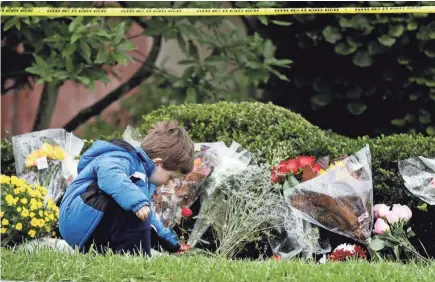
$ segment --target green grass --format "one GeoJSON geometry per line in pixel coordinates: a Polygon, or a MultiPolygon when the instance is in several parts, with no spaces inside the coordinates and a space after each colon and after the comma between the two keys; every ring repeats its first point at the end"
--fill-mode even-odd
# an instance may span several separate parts
{"type": "Polygon", "coordinates": [[[86,254],[74,255],[45,250],[40,250],[34,253],[1,249],[1,279],[6,280],[59,281],[63,280],[76,281],[198,281],[322,281],[353,281],[435,281],[435,261],[427,265],[407,264],[359,262],[355,261],[343,263],[328,263],[323,265],[298,261],[232,261],[221,258],[208,257],[197,255],[156,257],[151,260],[141,257],[111,255],[105,256],[86,254]]]}

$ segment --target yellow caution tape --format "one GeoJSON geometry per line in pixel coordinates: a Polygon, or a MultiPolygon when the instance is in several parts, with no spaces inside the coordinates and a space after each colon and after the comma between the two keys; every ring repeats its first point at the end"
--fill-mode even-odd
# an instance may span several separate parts
{"type": "Polygon", "coordinates": [[[26,8],[20,7],[15,8],[11,7],[1,7],[1,16],[94,16],[114,16],[118,17],[123,16],[213,16],[241,16],[276,15],[314,14],[364,14],[409,13],[435,13],[435,6],[405,6],[403,7],[350,7],[328,8],[250,8],[208,9],[186,8],[179,9],[163,8],[63,8],[41,7],[26,8]]]}

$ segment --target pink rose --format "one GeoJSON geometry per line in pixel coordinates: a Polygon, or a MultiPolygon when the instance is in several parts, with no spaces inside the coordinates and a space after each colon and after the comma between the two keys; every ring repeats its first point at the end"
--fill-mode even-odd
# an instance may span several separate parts
{"type": "Polygon", "coordinates": [[[412,212],[409,207],[405,205],[404,205],[397,204],[393,205],[392,211],[398,218],[407,222],[411,219],[412,216],[412,212]]]}
{"type": "Polygon", "coordinates": [[[372,231],[376,234],[380,234],[378,235],[384,234],[385,231],[389,230],[389,226],[385,221],[384,219],[380,218],[378,218],[374,226],[374,231],[372,231]]]}
{"type": "Polygon", "coordinates": [[[390,211],[390,207],[384,204],[378,204],[373,207],[374,215],[375,219],[380,218],[385,218],[388,212],[390,211]]]}
{"type": "Polygon", "coordinates": [[[394,212],[393,211],[389,211],[386,215],[387,216],[385,216],[389,224],[392,224],[399,221],[400,219],[398,215],[394,212]]]}

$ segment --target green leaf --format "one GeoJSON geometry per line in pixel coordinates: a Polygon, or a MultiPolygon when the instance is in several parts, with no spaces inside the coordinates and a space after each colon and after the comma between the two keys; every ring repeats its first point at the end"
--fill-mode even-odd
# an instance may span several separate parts
{"type": "Polygon", "coordinates": [[[379,43],[380,43],[385,46],[391,47],[396,42],[396,38],[394,38],[388,35],[381,35],[383,36],[379,37],[378,38],[379,43]]]}
{"type": "Polygon", "coordinates": [[[106,64],[108,62],[109,56],[109,52],[105,50],[104,51],[100,51],[97,55],[96,59],[95,59],[94,63],[99,64],[106,64]]]}
{"type": "Polygon", "coordinates": [[[435,56],[435,52],[429,51],[430,50],[425,50],[424,52],[426,55],[427,56],[430,58],[434,58],[435,56]]]}
{"type": "Polygon", "coordinates": [[[300,183],[299,182],[295,177],[294,175],[290,174],[289,174],[287,178],[287,181],[289,185],[291,188],[296,186],[300,183]]]}
{"type": "Polygon", "coordinates": [[[367,107],[368,106],[364,103],[360,101],[353,101],[348,103],[347,108],[350,113],[354,115],[360,115],[366,111],[367,107]]]}
{"type": "Polygon", "coordinates": [[[119,64],[127,65],[127,58],[126,54],[119,52],[116,52],[112,53],[113,58],[117,61],[118,65],[119,64]]]}
{"type": "Polygon", "coordinates": [[[412,31],[417,29],[418,27],[417,23],[415,22],[409,22],[407,25],[407,30],[412,31]]]}
{"type": "Polygon", "coordinates": [[[67,45],[68,47],[62,51],[62,57],[65,57],[63,58],[70,56],[75,52],[76,48],[76,44],[72,43],[67,45]]]}
{"type": "Polygon", "coordinates": [[[197,96],[195,88],[189,87],[186,92],[186,97],[185,102],[188,103],[196,103],[197,101],[197,96]]]}
{"type": "Polygon", "coordinates": [[[136,45],[131,41],[129,40],[127,40],[123,42],[116,46],[116,49],[120,51],[131,51],[136,49],[136,45]]]}
{"type": "Polygon", "coordinates": [[[316,95],[315,95],[310,99],[312,103],[313,103],[319,106],[325,106],[329,104],[332,100],[332,95],[328,94],[318,94],[316,95]]]}
{"type": "Polygon", "coordinates": [[[362,89],[359,85],[353,87],[346,92],[346,96],[350,99],[356,99],[360,98],[360,97],[362,93],[362,89]]]}
{"type": "Polygon", "coordinates": [[[377,41],[371,40],[368,44],[368,51],[370,55],[372,55],[381,54],[385,52],[386,48],[377,41]]]}
{"type": "Polygon", "coordinates": [[[428,126],[426,129],[426,133],[430,136],[435,136],[435,127],[433,126],[428,126]]]}
{"type": "Polygon", "coordinates": [[[410,101],[414,101],[418,100],[419,96],[414,94],[411,94],[409,97],[410,101]]]}
{"type": "Polygon", "coordinates": [[[199,52],[197,47],[193,42],[192,40],[189,40],[188,43],[189,54],[196,60],[199,60],[199,52]]]}
{"type": "Polygon", "coordinates": [[[123,21],[117,26],[116,31],[116,32],[114,40],[114,44],[119,44],[124,37],[126,24],[125,21],[123,21]]]}
{"type": "Polygon", "coordinates": [[[12,27],[15,26],[16,22],[18,19],[17,17],[13,17],[11,18],[5,23],[3,27],[3,31],[7,31],[8,30],[12,27]]]}
{"type": "Polygon", "coordinates": [[[267,40],[264,45],[263,54],[266,59],[272,58],[274,57],[274,53],[275,49],[273,44],[271,40],[267,40]]]}
{"type": "Polygon", "coordinates": [[[85,56],[88,58],[90,58],[92,53],[92,51],[90,47],[85,41],[81,40],[82,41],[79,41],[80,48],[85,56]]]}
{"type": "Polygon", "coordinates": [[[353,46],[346,42],[341,42],[337,44],[334,49],[337,54],[345,56],[345,55],[349,55],[353,53],[357,50],[357,47],[355,46],[353,46]]]}
{"type": "Polygon", "coordinates": [[[384,241],[378,238],[374,238],[376,239],[372,239],[369,244],[370,249],[371,249],[375,251],[380,251],[385,248],[385,244],[384,241]]]}
{"type": "Polygon", "coordinates": [[[395,126],[402,127],[406,125],[406,121],[403,119],[393,119],[391,122],[391,124],[395,126]]]}
{"type": "Polygon", "coordinates": [[[261,15],[259,16],[258,17],[258,18],[262,24],[267,26],[268,24],[268,20],[266,16],[262,15],[261,15]]]}
{"type": "Polygon", "coordinates": [[[431,119],[431,115],[429,114],[423,114],[419,116],[419,122],[422,124],[429,124],[433,121],[431,119]]]}
{"type": "Polygon", "coordinates": [[[71,37],[71,41],[69,42],[73,43],[77,41],[82,35],[78,33],[73,34],[71,37]]]}
{"type": "Polygon", "coordinates": [[[428,207],[427,203],[423,203],[422,205],[417,206],[417,210],[418,209],[421,211],[427,212],[428,208],[428,207]]]}
{"type": "Polygon", "coordinates": [[[289,26],[293,24],[292,22],[288,22],[275,20],[271,20],[271,22],[277,25],[284,26],[289,26]]]}
{"type": "Polygon", "coordinates": [[[398,38],[399,37],[402,35],[405,29],[405,27],[401,24],[397,25],[390,25],[389,28],[388,34],[391,36],[398,38]]]}
{"type": "Polygon", "coordinates": [[[72,73],[74,71],[74,67],[73,63],[72,56],[68,56],[65,58],[66,62],[66,68],[68,72],[68,73],[72,73]]]}
{"type": "Polygon", "coordinates": [[[368,67],[372,65],[373,64],[373,60],[367,51],[359,51],[353,56],[352,60],[354,64],[360,67],[368,67]]]}
{"type": "Polygon", "coordinates": [[[35,54],[34,55],[35,61],[38,66],[40,67],[47,68],[48,66],[48,65],[43,59],[43,58],[35,54]]]}
{"type": "Polygon", "coordinates": [[[412,60],[412,59],[407,57],[401,56],[400,55],[397,59],[398,63],[402,65],[406,65],[410,63],[412,60]]]}
{"type": "Polygon", "coordinates": [[[342,35],[339,29],[335,27],[331,26],[328,25],[327,27],[323,29],[322,33],[326,41],[330,43],[334,44],[341,39],[342,39],[342,35]]]}
{"type": "MultiPolygon", "coordinates": [[[[180,65],[189,65],[194,63],[197,61],[191,60],[182,60],[177,63],[180,65]]],[[[206,61],[208,58],[210,57],[206,58],[206,61]]]]}
{"type": "Polygon", "coordinates": [[[168,29],[164,31],[162,35],[164,37],[162,38],[168,39],[172,39],[176,38],[179,32],[178,29],[172,28],[170,29],[168,29]]]}
{"type": "Polygon", "coordinates": [[[271,68],[271,72],[276,75],[279,79],[285,81],[289,81],[288,77],[283,74],[282,75],[279,71],[272,69],[271,68]]]}
{"type": "Polygon", "coordinates": [[[44,69],[43,69],[36,67],[29,67],[25,69],[26,72],[34,74],[41,76],[44,72],[44,69]]]}
{"type": "Polygon", "coordinates": [[[76,29],[79,25],[80,26],[83,20],[83,16],[78,16],[80,17],[75,17],[73,21],[70,24],[68,28],[69,32],[73,33],[76,29]]]}

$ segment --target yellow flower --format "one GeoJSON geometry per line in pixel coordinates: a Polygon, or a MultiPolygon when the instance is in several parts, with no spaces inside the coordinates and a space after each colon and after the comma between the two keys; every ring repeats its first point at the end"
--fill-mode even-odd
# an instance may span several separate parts
{"type": "Polygon", "coordinates": [[[49,214],[49,219],[51,220],[55,220],[55,218],[53,214],[49,214]]]}
{"type": "Polygon", "coordinates": [[[54,230],[52,233],[52,236],[56,236],[56,232],[54,230]]]}
{"type": "Polygon", "coordinates": [[[29,218],[33,218],[35,215],[35,213],[34,212],[30,212],[29,216],[31,217],[29,218]]]}
{"type": "Polygon", "coordinates": [[[44,216],[48,216],[48,212],[46,211],[44,211],[44,216]]]}
{"type": "Polygon", "coordinates": [[[22,231],[22,224],[21,223],[17,223],[15,226],[16,230],[20,231],[21,229],[22,231]]]}
{"type": "Polygon", "coordinates": [[[5,196],[5,199],[7,203],[9,206],[12,205],[13,205],[14,199],[12,195],[8,194],[5,196]]]}
{"type": "Polygon", "coordinates": [[[33,152],[28,156],[25,163],[26,167],[36,166],[36,160],[43,157],[47,157],[47,152],[41,149],[33,152]]]}
{"type": "Polygon", "coordinates": [[[14,195],[20,194],[19,193],[19,188],[17,188],[13,190],[14,195]]]}
{"type": "Polygon", "coordinates": [[[40,219],[38,223],[39,226],[42,227],[44,226],[45,222],[43,219],[40,219]]]}
{"type": "Polygon", "coordinates": [[[0,212],[0,217],[3,217],[4,216],[4,212],[2,212],[4,211],[0,212]]]}
{"type": "Polygon", "coordinates": [[[34,230],[30,230],[28,233],[28,235],[32,238],[34,238],[36,235],[36,231],[34,230]]]}
{"type": "Polygon", "coordinates": [[[54,146],[50,144],[46,143],[44,143],[42,147],[42,150],[46,152],[47,156],[51,159],[56,159],[55,151],[54,150],[54,146]]]}
{"type": "Polygon", "coordinates": [[[32,227],[37,227],[39,224],[39,220],[35,218],[32,218],[31,222],[30,223],[32,227]]]}
{"type": "Polygon", "coordinates": [[[5,175],[1,175],[0,178],[0,183],[3,184],[10,184],[10,177],[5,175]]]}
{"type": "Polygon", "coordinates": [[[37,204],[38,208],[42,208],[43,204],[41,201],[38,201],[37,204]]]}
{"type": "Polygon", "coordinates": [[[29,215],[29,211],[27,209],[23,209],[22,213],[20,214],[24,217],[28,217],[29,215]]]}
{"type": "Polygon", "coordinates": [[[320,169],[319,172],[320,175],[325,173],[326,171],[324,169],[320,169]]]}
{"type": "Polygon", "coordinates": [[[30,204],[33,205],[37,205],[37,200],[35,198],[31,198],[30,200],[30,204]]]}
{"type": "Polygon", "coordinates": [[[19,199],[17,196],[14,200],[14,205],[16,205],[18,203],[19,199]]]}
{"type": "Polygon", "coordinates": [[[25,198],[23,198],[19,201],[23,204],[27,204],[28,200],[25,198]]]}
{"type": "Polygon", "coordinates": [[[16,211],[19,213],[21,213],[22,209],[21,207],[17,207],[16,211]]]}
{"type": "Polygon", "coordinates": [[[6,228],[2,227],[1,230],[1,234],[5,234],[7,230],[6,228]]]}
{"type": "Polygon", "coordinates": [[[47,193],[47,188],[43,187],[40,187],[39,191],[40,190],[42,194],[43,195],[45,196],[47,193]]]}
{"type": "Polygon", "coordinates": [[[19,179],[15,176],[12,176],[10,180],[11,180],[11,184],[16,185],[16,183],[17,183],[19,179]]]}
{"type": "Polygon", "coordinates": [[[50,197],[47,201],[47,206],[51,208],[51,207],[54,203],[53,199],[51,198],[50,197]]]}
{"type": "Polygon", "coordinates": [[[60,160],[64,160],[65,158],[65,153],[60,147],[56,146],[54,146],[54,148],[56,159],[60,160]]]}
{"type": "Polygon", "coordinates": [[[44,215],[42,210],[40,210],[38,214],[39,214],[40,217],[43,217],[44,215]]]}
{"type": "Polygon", "coordinates": [[[22,187],[26,183],[24,179],[20,179],[15,176],[12,176],[11,179],[11,184],[15,185],[17,187],[22,187]]]}
{"type": "Polygon", "coordinates": [[[2,225],[8,225],[9,223],[9,221],[5,218],[1,221],[2,225]]]}
{"type": "Polygon", "coordinates": [[[30,210],[34,211],[38,209],[37,205],[31,205],[30,210]]]}

